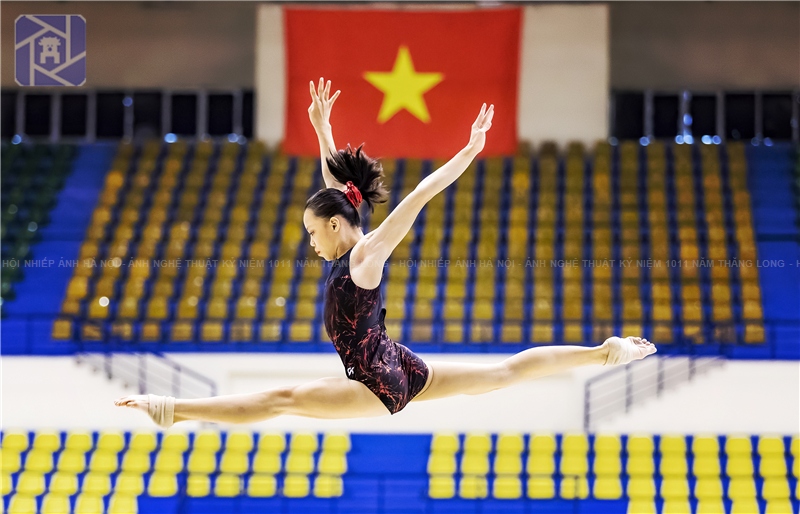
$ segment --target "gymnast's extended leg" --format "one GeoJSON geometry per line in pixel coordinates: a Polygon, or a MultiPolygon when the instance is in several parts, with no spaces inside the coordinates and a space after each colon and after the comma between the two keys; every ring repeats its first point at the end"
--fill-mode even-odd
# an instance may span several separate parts
{"type": "Polygon", "coordinates": [[[636,337],[622,338],[610,338],[603,344],[592,348],[576,346],[544,346],[527,349],[495,364],[456,363],[452,362],[428,362],[431,371],[428,385],[413,401],[422,401],[443,398],[460,394],[481,394],[581,366],[593,364],[619,364],[642,358],[656,351],[655,346],[644,339],[636,337]]]}
{"type": "Polygon", "coordinates": [[[280,415],[295,415],[308,417],[333,419],[342,418],[371,417],[390,414],[382,402],[363,384],[346,378],[323,378],[299,386],[285,387],[254,393],[227,395],[197,399],[173,399],[169,397],[150,395],[132,395],[117,399],[114,405],[135,408],[148,414],[159,426],[166,427],[181,421],[193,420],[226,423],[249,423],[267,420],[280,415]]]}

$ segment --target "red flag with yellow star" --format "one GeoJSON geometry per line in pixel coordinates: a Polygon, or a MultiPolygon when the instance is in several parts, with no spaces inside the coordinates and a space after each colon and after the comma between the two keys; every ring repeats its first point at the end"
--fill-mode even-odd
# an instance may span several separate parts
{"type": "Polygon", "coordinates": [[[332,81],[332,92],[338,89],[342,92],[333,108],[331,122],[337,146],[365,144],[365,152],[376,157],[448,158],[459,151],[468,141],[471,126],[484,102],[495,104],[495,115],[482,156],[514,154],[517,143],[517,99],[521,12],[519,8],[419,11],[286,8],[285,13],[287,72],[287,103],[284,151],[291,154],[318,155],[319,145],[307,111],[311,101],[308,84],[322,77],[332,81]]]}

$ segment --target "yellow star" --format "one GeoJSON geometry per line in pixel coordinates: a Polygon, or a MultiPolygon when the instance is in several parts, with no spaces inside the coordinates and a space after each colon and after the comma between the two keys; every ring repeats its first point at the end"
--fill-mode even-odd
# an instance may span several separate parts
{"type": "Polygon", "coordinates": [[[425,123],[430,122],[430,116],[423,95],[443,80],[443,73],[419,73],[415,71],[409,50],[406,46],[400,46],[393,68],[391,72],[364,72],[364,79],[384,93],[384,96],[378,117],[378,123],[384,123],[404,108],[414,116],[425,123]]]}

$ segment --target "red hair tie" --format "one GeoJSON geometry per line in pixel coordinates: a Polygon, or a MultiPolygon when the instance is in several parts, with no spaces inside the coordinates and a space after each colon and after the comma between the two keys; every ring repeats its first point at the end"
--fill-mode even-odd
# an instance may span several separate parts
{"type": "Polygon", "coordinates": [[[352,205],[357,209],[362,202],[362,196],[358,188],[354,185],[352,181],[347,181],[346,185],[347,188],[344,193],[352,205]]]}

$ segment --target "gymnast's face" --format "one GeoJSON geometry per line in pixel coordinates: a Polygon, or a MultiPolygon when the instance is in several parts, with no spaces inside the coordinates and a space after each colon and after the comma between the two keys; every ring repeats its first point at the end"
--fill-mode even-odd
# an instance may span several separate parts
{"type": "Polygon", "coordinates": [[[305,209],[303,217],[303,222],[306,230],[310,238],[310,244],[317,254],[324,259],[328,261],[335,259],[335,251],[340,237],[343,220],[335,216],[328,219],[315,216],[310,209],[305,209]]]}

